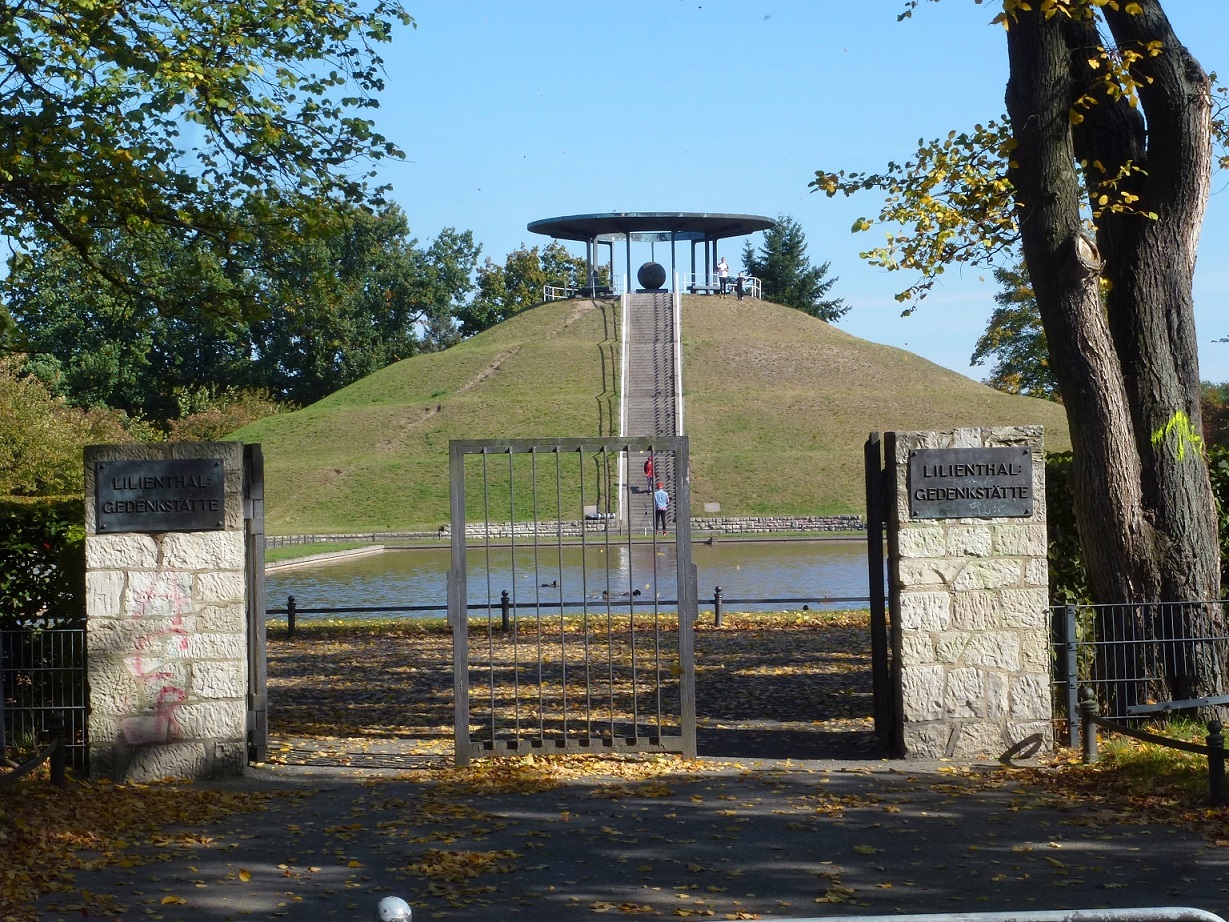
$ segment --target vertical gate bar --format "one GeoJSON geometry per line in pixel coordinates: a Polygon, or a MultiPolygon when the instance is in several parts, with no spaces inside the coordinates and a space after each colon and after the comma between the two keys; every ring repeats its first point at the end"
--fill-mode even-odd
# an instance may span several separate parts
{"type": "Polygon", "coordinates": [[[514,703],[513,708],[514,723],[513,728],[513,743],[519,745],[521,734],[519,664],[519,625],[517,603],[517,588],[518,576],[516,564],[516,523],[514,475],[514,453],[510,447],[507,451],[508,463],[510,550],[510,574],[512,607],[513,686],[514,703]]]}
{"type": "MultiPolygon", "coordinates": [[[[632,737],[638,739],[640,727],[639,718],[639,683],[636,626],[635,618],[636,614],[635,601],[632,593],[634,586],[634,570],[630,552],[630,527],[628,533],[627,595],[628,603],[628,617],[632,687],[632,737]]],[[[618,455],[621,461],[623,455],[621,449],[618,455]]]]}
{"type": "Polygon", "coordinates": [[[697,756],[694,651],[694,628],[698,597],[698,583],[696,567],[691,561],[690,483],[689,442],[683,438],[677,440],[677,447],[673,454],[675,485],[674,501],[676,537],[676,575],[678,606],[678,639],[680,663],[680,716],[683,754],[689,759],[697,756]]]}
{"type": "Polygon", "coordinates": [[[468,620],[468,606],[466,574],[465,489],[465,456],[459,445],[450,444],[449,462],[451,487],[451,566],[448,577],[449,618],[453,635],[454,701],[454,762],[458,765],[470,764],[468,620]]]}
{"type": "MultiPolygon", "coordinates": [[[[657,537],[656,500],[650,487],[649,512],[651,517],[652,537],[650,541],[650,546],[652,562],[651,573],[651,586],[653,594],[653,608],[655,629],[658,634],[657,641],[660,645],[660,593],[658,589],[660,582],[660,578],[657,549],[658,545],[657,537]]],[[[664,476],[659,467],[661,461],[665,456],[656,445],[650,445],[649,454],[654,460],[654,487],[659,478],[664,476]]]]}
{"type": "MultiPolygon", "coordinates": [[[[608,707],[610,722],[610,737],[612,746],[617,735],[616,728],[616,704],[614,651],[613,588],[610,577],[611,569],[611,549],[609,525],[608,520],[603,519],[604,526],[603,531],[605,567],[605,589],[603,593],[606,613],[606,635],[608,678],[608,707]]],[[[599,486],[603,483],[603,474],[608,464],[608,454],[604,445],[601,451],[601,462],[597,468],[597,478],[599,486]]]]}
{"type": "Polygon", "coordinates": [[[545,709],[543,675],[541,585],[540,578],[538,495],[537,484],[536,447],[530,447],[530,457],[532,500],[534,583],[537,670],[538,711],[538,739],[541,744],[545,739],[545,726],[544,719],[545,709]]]}
{"type": "MultiPolygon", "coordinates": [[[[563,561],[563,536],[562,477],[560,448],[556,444],[554,451],[556,474],[557,514],[557,527],[556,525],[560,607],[559,611],[560,635],[561,688],[561,727],[565,745],[568,738],[568,717],[566,624],[563,601],[566,597],[563,561]]],[[[580,518],[582,535],[584,530],[584,517],[580,518]]]]}
{"type": "Polygon", "coordinates": [[[1077,609],[1074,605],[1068,605],[1063,608],[1066,684],[1065,694],[1068,719],[1068,745],[1073,748],[1079,745],[1079,737],[1080,723],[1079,716],[1078,688],[1077,609]]]}
{"type": "Polygon", "coordinates": [[[248,675],[247,705],[248,719],[248,758],[254,762],[264,762],[267,758],[268,728],[266,594],[265,571],[265,520],[263,455],[260,445],[244,445],[243,450],[243,470],[245,561],[245,579],[247,583],[248,675]]]}
{"type": "Polygon", "coordinates": [[[489,487],[489,463],[487,449],[482,450],[482,461],[484,496],[484,536],[487,606],[487,626],[488,648],[487,680],[490,702],[490,739],[493,747],[497,736],[496,707],[494,636],[494,615],[491,579],[491,552],[490,535],[491,529],[489,487]]]}
{"type": "Polygon", "coordinates": [[[880,434],[872,431],[864,447],[864,470],[867,513],[867,550],[870,610],[870,624],[872,663],[873,710],[876,734],[882,742],[887,742],[890,720],[888,710],[890,698],[887,632],[884,583],[883,532],[884,480],[880,434]]]}
{"type": "Polygon", "coordinates": [[[591,652],[589,632],[589,611],[587,562],[588,564],[587,530],[584,526],[585,490],[585,477],[586,467],[583,446],[578,453],[581,514],[582,527],[581,568],[582,594],[582,620],[584,663],[584,674],[586,695],[585,704],[585,739],[593,739],[591,652]]]}

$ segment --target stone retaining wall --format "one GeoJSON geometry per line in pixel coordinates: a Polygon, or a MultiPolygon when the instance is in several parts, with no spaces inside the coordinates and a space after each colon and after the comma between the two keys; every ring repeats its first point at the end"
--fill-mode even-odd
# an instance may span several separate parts
{"type": "MultiPolygon", "coordinates": [[[[718,517],[693,517],[691,521],[692,533],[746,534],[795,533],[806,534],[865,530],[865,523],[861,515],[839,515],[835,516],[718,517]]],[[[427,532],[378,532],[266,536],[266,548],[317,544],[367,542],[389,544],[400,542],[447,541],[451,539],[451,526],[441,526],[439,530],[427,532]]],[[[536,532],[539,537],[551,537],[561,533],[566,537],[578,537],[583,531],[590,534],[606,532],[608,523],[604,520],[574,520],[561,523],[542,521],[537,524],[536,532]]],[[[535,529],[532,523],[517,523],[514,530],[509,523],[491,523],[489,533],[493,538],[530,537],[534,535],[535,529]]],[[[469,524],[466,535],[473,540],[483,538],[488,532],[482,524],[469,524]]]]}

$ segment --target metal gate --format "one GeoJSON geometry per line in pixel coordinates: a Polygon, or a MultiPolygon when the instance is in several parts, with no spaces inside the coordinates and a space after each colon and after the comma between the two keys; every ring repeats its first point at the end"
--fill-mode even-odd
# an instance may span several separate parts
{"type": "Polygon", "coordinates": [[[866,487],[868,572],[870,592],[870,629],[875,730],[880,742],[893,758],[902,754],[902,748],[895,705],[895,691],[898,681],[891,652],[890,636],[895,614],[890,608],[884,569],[884,531],[889,519],[887,477],[884,460],[895,451],[895,434],[888,433],[886,446],[880,433],[872,432],[864,446],[865,482],[866,487]]]}
{"type": "Polygon", "coordinates": [[[696,571],[691,561],[687,438],[657,436],[615,439],[458,440],[450,443],[452,561],[449,576],[449,620],[453,631],[456,763],[463,766],[476,758],[525,753],[668,751],[695,757],[694,623],[696,611],[696,571]],[[644,515],[652,490],[639,472],[651,452],[656,476],[670,493],[665,535],[644,515]]]}

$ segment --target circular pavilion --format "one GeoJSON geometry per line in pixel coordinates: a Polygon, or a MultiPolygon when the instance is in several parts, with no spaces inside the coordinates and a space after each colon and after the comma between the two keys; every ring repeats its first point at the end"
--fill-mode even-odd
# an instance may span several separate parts
{"type": "Polygon", "coordinates": [[[534,221],[526,226],[529,231],[559,239],[583,242],[586,246],[586,260],[590,294],[597,294],[595,266],[599,265],[597,248],[603,244],[609,248],[610,277],[614,278],[615,242],[624,241],[626,274],[629,289],[633,276],[631,246],[633,242],[651,244],[651,261],[655,261],[655,247],[657,243],[669,244],[670,254],[668,277],[673,288],[679,281],[675,244],[682,242],[690,243],[690,271],[682,287],[694,293],[714,291],[713,272],[718,260],[718,242],[723,239],[744,236],[773,227],[777,221],[763,216],[739,214],[670,212],[626,212],[564,216],[534,221]],[[696,246],[703,243],[703,274],[697,268],[696,246]]]}

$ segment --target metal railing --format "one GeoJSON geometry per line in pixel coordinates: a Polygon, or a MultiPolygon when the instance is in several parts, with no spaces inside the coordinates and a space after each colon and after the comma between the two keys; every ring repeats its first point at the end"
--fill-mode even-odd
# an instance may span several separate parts
{"type": "MultiPolygon", "coordinates": [[[[295,596],[289,595],[285,607],[266,609],[266,616],[285,616],[289,637],[296,632],[298,615],[441,613],[447,615],[447,603],[433,604],[381,606],[300,607],[295,596]]],[[[809,610],[812,605],[869,604],[869,597],[836,597],[826,596],[758,598],[726,598],[719,585],[710,599],[702,598],[697,601],[703,605],[711,602],[715,626],[722,627],[726,608],[730,605],[776,605],[785,606],[784,610],[809,610]]],[[[498,606],[489,606],[484,603],[467,605],[469,611],[499,610],[503,629],[509,629],[512,614],[518,609],[560,609],[580,612],[586,607],[593,608],[595,603],[605,604],[608,599],[602,598],[580,601],[549,601],[513,603],[508,590],[503,590],[498,606]]],[[[638,601],[625,595],[608,600],[616,606],[633,607],[638,601]]],[[[676,599],[658,599],[658,605],[677,605],[676,599]]]]}
{"type": "Polygon", "coordinates": [[[85,630],[81,628],[0,629],[0,760],[7,759],[9,753],[37,751],[47,734],[63,732],[65,753],[74,768],[85,769],[87,710],[85,630]],[[63,721],[62,732],[56,725],[63,721]]]}
{"type": "Polygon", "coordinates": [[[622,292],[623,276],[617,274],[609,284],[604,284],[600,282],[595,286],[583,286],[579,287],[561,286],[547,284],[543,286],[543,301],[564,300],[583,296],[587,297],[595,295],[601,297],[613,298],[622,292]]]}
{"type": "Polygon", "coordinates": [[[1090,688],[1104,718],[1113,720],[1130,720],[1186,709],[1229,704],[1229,694],[1199,695],[1185,692],[1198,676],[1200,689],[1211,685],[1221,692],[1229,690],[1226,674],[1229,634],[1224,629],[1227,601],[1064,606],[1052,609],[1055,710],[1068,720],[1068,745],[1078,746],[1079,710],[1078,689],[1090,688]]]}
{"type": "MultiPolygon", "coordinates": [[[[692,294],[719,294],[722,290],[721,279],[716,274],[688,273],[682,276],[684,282],[683,290],[692,294]]],[[[744,297],[762,298],[762,284],[760,279],[752,276],[743,276],[744,297]]],[[[736,277],[727,277],[723,291],[728,294],[735,294],[736,277]]]]}
{"type": "Polygon", "coordinates": [[[1224,745],[1223,724],[1216,719],[1207,723],[1207,745],[1201,745],[1140,730],[1099,716],[1095,693],[1089,688],[1081,688],[1079,703],[1083,761],[1088,764],[1097,762],[1099,757],[1096,727],[1142,741],[1177,750],[1205,756],[1208,762],[1208,775],[1211,806],[1219,806],[1225,804],[1225,765],[1226,753],[1224,745]]]}

